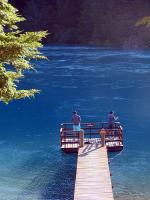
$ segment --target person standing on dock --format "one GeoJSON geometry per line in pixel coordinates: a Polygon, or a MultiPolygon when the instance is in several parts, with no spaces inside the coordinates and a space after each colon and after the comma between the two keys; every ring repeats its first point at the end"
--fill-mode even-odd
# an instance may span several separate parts
{"type": "Polygon", "coordinates": [[[72,120],[71,120],[73,124],[73,131],[80,131],[80,125],[81,119],[80,115],[77,114],[77,111],[74,111],[72,116],[72,120]]]}
{"type": "Polygon", "coordinates": [[[113,111],[110,111],[108,115],[108,127],[111,129],[113,129],[115,125],[115,121],[118,120],[118,117],[116,117],[113,111]]]}

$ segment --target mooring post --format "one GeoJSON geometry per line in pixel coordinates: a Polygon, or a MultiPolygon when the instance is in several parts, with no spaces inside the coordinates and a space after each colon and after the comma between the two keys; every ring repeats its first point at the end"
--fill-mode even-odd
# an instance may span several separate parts
{"type": "Polygon", "coordinates": [[[79,147],[83,147],[84,145],[84,131],[85,130],[81,129],[79,135],[79,147]]]}
{"type": "Polygon", "coordinates": [[[102,147],[105,146],[105,140],[106,130],[103,128],[100,130],[101,140],[102,147]]]}

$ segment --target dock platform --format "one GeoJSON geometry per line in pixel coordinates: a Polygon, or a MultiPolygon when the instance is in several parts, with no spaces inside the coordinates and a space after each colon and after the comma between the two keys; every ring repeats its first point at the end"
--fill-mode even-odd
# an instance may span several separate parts
{"type": "Polygon", "coordinates": [[[78,158],[77,167],[76,178],[74,196],[74,200],[114,200],[113,196],[112,187],[109,168],[108,161],[107,149],[106,146],[102,147],[100,141],[96,139],[92,138],[89,144],[85,144],[84,147],[78,149],[78,158]]]}
{"type": "MultiPolygon", "coordinates": [[[[81,129],[84,134],[83,138],[84,144],[85,144],[91,140],[93,138],[97,138],[97,140],[101,141],[101,136],[100,134],[101,130],[105,130],[105,143],[108,151],[114,152],[115,151],[121,151],[123,148],[123,131],[122,127],[120,123],[116,123],[113,129],[109,129],[108,127],[108,123],[104,122],[96,123],[91,122],[89,123],[81,123],[81,129]]],[[[80,137],[80,132],[72,130],[72,124],[70,123],[63,123],[61,126],[60,133],[60,137],[61,145],[60,143],[61,148],[64,152],[69,153],[78,152],[80,145],[81,138],[80,137]]]]}

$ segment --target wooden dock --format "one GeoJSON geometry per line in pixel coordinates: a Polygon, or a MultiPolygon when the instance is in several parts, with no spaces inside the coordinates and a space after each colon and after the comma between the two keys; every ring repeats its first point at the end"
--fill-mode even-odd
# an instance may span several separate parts
{"type": "MultiPolygon", "coordinates": [[[[91,140],[94,135],[94,139],[95,137],[99,140],[101,140],[101,136],[100,133],[102,130],[105,131],[105,143],[108,151],[113,152],[122,151],[123,149],[123,129],[120,123],[116,123],[113,129],[109,129],[108,127],[108,123],[104,122],[95,123],[91,122],[92,123],[81,123],[82,133],[84,132],[84,134],[83,139],[85,144],[89,139],[91,140]]],[[[70,123],[63,123],[62,125],[61,123],[60,134],[60,145],[62,150],[67,153],[78,152],[80,145],[81,140],[80,135],[81,137],[80,132],[72,130],[72,124],[70,123]]]]}
{"type": "Polygon", "coordinates": [[[90,142],[92,143],[88,144],[84,144],[84,147],[80,148],[79,147],[78,155],[77,170],[76,175],[76,179],[74,196],[74,200],[114,200],[113,196],[112,187],[109,168],[107,151],[106,147],[101,147],[99,140],[93,138],[90,142]]]}

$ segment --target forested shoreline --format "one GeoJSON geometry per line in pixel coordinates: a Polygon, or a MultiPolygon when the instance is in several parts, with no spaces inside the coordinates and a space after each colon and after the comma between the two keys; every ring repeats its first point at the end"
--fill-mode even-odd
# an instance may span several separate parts
{"type": "Polygon", "coordinates": [[[136,22],[143,17],[150,16],[150,1],[146,0],[107,0],[55,0],[10,0],[10,2],[18,8],[20,12],[27,20],[21,24],[21,28],[26,31],[48,30],[49,34],[48,38],[43,42],[50,44],[82,44],[93,45],[114,46],[126,48],[141,48],[150,47],[150,28],[145,26],[141,26],[139,27],[135,26],[136,22]]]}

